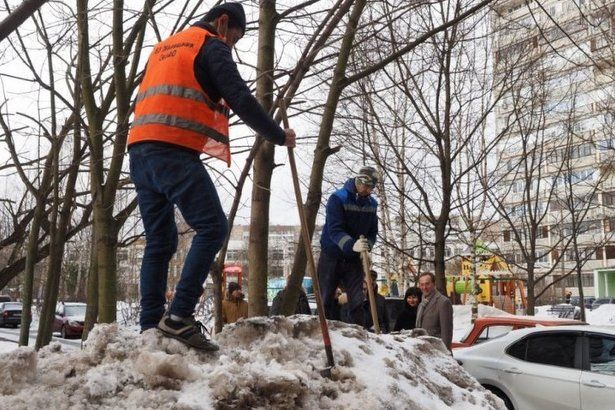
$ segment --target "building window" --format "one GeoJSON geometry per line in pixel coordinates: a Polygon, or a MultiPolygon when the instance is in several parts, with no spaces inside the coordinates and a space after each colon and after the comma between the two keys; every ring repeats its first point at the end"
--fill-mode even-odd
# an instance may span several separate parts
{"type": "Polygon", "coordinates": [[[503,238],[504,242],[510,242],[511,238],[511,232],[508,230],[504,230],[503,233],[503,238]]]}

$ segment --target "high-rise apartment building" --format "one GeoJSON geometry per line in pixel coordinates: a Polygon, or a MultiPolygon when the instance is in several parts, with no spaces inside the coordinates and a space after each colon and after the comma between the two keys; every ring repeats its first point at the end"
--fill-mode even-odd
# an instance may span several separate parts
{"type": "Polygon", "coordinates": [[[581,282],[586,295],[615,295],[615,179],[613,175],[615,151],[614,118],[615,86],[615,49],[613,45],[615,0],[510,0],[497,2],[493,13],[494,41],[494,67],[500,95],[496,110],[496,135],[502,135],[498,151],[497,171],[493,174],[501,229],[497,242],[500,251],[521,277],[526,278],[529,270],[535,281],[537,295],[549,287],[541,296],[543,301],[556,300],[569,291],[576,295],[578,288],[577,268],[582,269],[581,282]]]}

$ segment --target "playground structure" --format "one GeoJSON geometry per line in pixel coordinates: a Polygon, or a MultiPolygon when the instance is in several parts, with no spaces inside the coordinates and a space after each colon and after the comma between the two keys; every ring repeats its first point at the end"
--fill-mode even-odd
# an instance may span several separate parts
{"type": "Polygon", "coordinates": [[[225,264],[222,275],[222,288],[223,294],[226,290],[229,282],[235,282],[241,286],[242,286],[243,276],[243,270],[241,265],[237,264],[225,264]]]}
{"type": "Polygon", "coordinates": [[[485,255],[480,258],[484,259],[476,265],[477,283],[474,283],[472,272],[472,264],[471,259],[463,256],[462,265],[462,271],[460,275],[446,275],[447,283],[447,292],[454,302],[464,304],[469,303],[471,296],[475,297],[478,303],[489,305],[512,314],[516,313],[518,308],[525,308],[527,305],[524,281],[515,276],[502,258],[496,255],[485,255]]]}

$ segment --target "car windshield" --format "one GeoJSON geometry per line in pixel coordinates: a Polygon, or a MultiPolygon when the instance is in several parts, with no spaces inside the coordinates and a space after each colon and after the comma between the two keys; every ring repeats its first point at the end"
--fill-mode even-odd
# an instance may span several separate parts
{"type": "Polygon", "coordinates": [[[86,310],[86,306],[84,305],[80,305],[78,306],[65,306],[65,316],[85,316],[86,310]]]}

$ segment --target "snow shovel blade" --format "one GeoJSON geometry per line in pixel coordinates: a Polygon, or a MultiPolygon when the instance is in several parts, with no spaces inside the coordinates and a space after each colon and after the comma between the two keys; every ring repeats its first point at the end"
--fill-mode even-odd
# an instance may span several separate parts
{"type": "Polygon", "coordinates": [[[321,377],[326,378],[333,380],[334,380],[334,372],[333,370],[335,366],[328,366],[324,368],[318,368],[312,364],[310,364],[311,370],[314,371],[318,372],[321,377]]]}
{"type": "Polygon", "coordinates": [[[325,378],[332,379],[332,367],[328,367],[319,371],[320,375],[325,378]]]}

